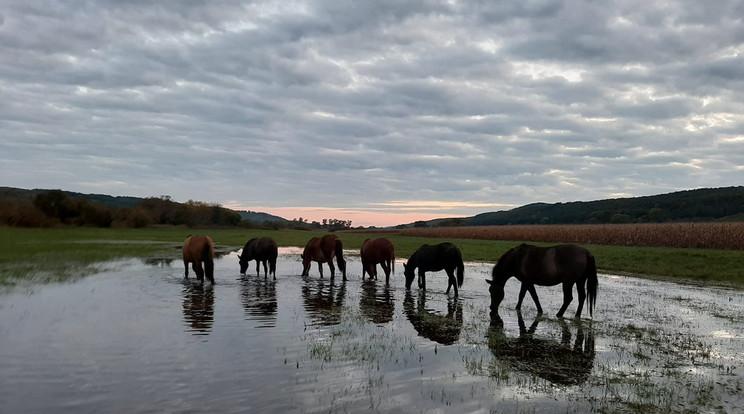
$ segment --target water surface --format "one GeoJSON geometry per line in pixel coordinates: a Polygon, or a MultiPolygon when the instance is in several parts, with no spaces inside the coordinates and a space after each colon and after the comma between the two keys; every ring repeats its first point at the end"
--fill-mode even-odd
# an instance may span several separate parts
{"type": "Polygon", "coordinates": [[[744,402],[741,389],[744,353],[744,295],[740,291],[702,288],[631,278],[601,276],[594,320],[557,320],[552,315],[561,307],[561,288],[537,288],[547,317],[537,318],[530,297],[526,297],[521,315],[513,310],[519,286],[510,280],[502,307],[503,327],[489,327],[487,284],[490,265],[469,263],[459,299],[444,294],[446,279],[443,273],[429,274],[426,293],[404,291],[401,273],[391,277],[391,286],[359,279],[362,269],[357,257],[349,257],[349,281],[320,279],[314,265],[309,277],[298,276],[302,267],[295,251],[280,255],[276,281],[254,276],[240,277],[234,253],[216,260],[216,286],[199,286],[193,278],[184,282],[181,262],[165,260],[129,260],[107,263],[99,273],[73,282],[26,287],[0,293],[0,413],[63,412],[302,412],[554,412],[627,411],[650,412],[741,412],[744,402]]]}

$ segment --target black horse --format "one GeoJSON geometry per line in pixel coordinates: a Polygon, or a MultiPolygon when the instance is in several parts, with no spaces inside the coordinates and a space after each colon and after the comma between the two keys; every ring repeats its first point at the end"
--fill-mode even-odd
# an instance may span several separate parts
{"type": "Polygon", "coordinates": [[[549,247],[539,247],[525,244],[521,244],[503,254],[492,270],[492,280],[485,280],[490,284],[491,306],[491,320],[501,321],[498,312],[498,308],[504,296],[504,286],[509,278],[515,277],[522,282],[516,309],[519,310],[526,292],[529,291],[538,310],[538,314],[542,314],[542,308],[533,285],[548,286],[563,285],[564,300],[562,306],[556,316],[561,318],[572,299],[572,287],[576,283],[579,301],[575,317],[580,319],[586,295],[588,290],[588,303],[589,311],[592,316],[597,292],[597,277],[596,264],[593,255],[583,248],[575,245],[561,245],[549,247]]]}
{"type": "Polygon", "coordinates": [[[278,255],[278,249],[277,244],[273,239],[266,237],[260,238],[251,238],[245,245],[238,260],[240,265],[240,273],[245,274],[249,266],[249,261],[256,260],[256,266],[257,276],[260,276],[260,264],[263,263],[265,278],[270,272],[276,280],[276,263],[278,255]]]}
{"type": "Polygon", "coordinates": [[[425,272],[430,271],[438,271],[445,270],[448,276],[448,285],[446,293],[449,294],[451,287],[454,287],[454,294],[458,297],[458,287],[461,287],[464,279],[464,266],[461,253],[458,247],[451,243],[446,242],[435,245],[423,245],[415,252],[410,257],[404,265],[404,273],[406,281],[406,289],[410,289],[414,278],[416,269],[418,268],[418,280],[419,288],[426,289],[425,276],[425,272]],[[457,278],[455,278],[455,269],[457,273],[457,278]]]}
{"type": "Polygon", "coordinates": [[[521,312],[518,312],[519,336],[515,338],[510,338],[505,335],[502,326],[493,326],[489,329],[488,338],[488,345],[497,360],[510,369],[542,378],[559,385],[578,385],[587,381],[593,368],[595,356],[595,345],[594,334],[591,323],[586,328],[582,322],[577,321],[576,335],[573,344],[571,340],[571,333],[568,325],[563,318],[557,320],[561,330],[561,341],[547,337],[540,338],[535,335],[541,317],[537,317],[529,328],[525,327],[521,312]]]}

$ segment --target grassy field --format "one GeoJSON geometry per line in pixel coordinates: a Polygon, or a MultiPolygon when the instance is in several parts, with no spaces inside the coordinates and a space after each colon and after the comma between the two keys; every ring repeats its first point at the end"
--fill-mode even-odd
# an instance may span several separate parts
{"type": "MultiPolygon", "coordinates": [[[[187,234],[210,234],[221,249],[239,249],[249,237],[272,236],[280,246],[303,246],[308,239],[323,232],[287,230],[209,229],[192,229],[176,227],[134,229],[74,228],[36,229],[0,227],[0,284],[11,284],[20,279],[58,280],[90,273],[90,264],[126,257],[179,257],[181,243],[187,234]]],[[[596,257],[599,268],[606,272],[662,277],[744,287],[744,251],[731,250],[585,245],[596,257]]],[[[477,261],[495,261],[502,253],[520,242],[495,240],[449,239],[460,247],[466,260],[477,261]]],[[[384,234],[395,243],[397,257],[407,257],[421,244],[442,242],[441,238],[408,236],[399,234],[384,234]]],[[[339,233],[346,249],[358,249],[365,238],[384,235],[353,232],[339,233]]]]}

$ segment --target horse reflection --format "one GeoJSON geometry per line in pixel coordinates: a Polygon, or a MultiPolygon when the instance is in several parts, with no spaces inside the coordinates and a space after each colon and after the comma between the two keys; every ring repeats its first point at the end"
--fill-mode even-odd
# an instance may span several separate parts
{"type": "Polygon", "coordinates": [[[372,323],[381,324],[387,323],[393,320],[394,310],[394,304],[391,290],[386,286],[379,291],[374,280],[362,281],[362,288],[359,305],[361,313],[372,323]]]}
{"type": "Polygon", "coordinates": [[[448,298],[446,316],[440,315],[431,311],[426,308],[426,294],[423,290],[419,292],[418,303],[416,304],[410,291],[406,291],[403,307],[404,307],[404,312],[416,331],[421,336],[443,345],[450,345],[458,341],[462,327],[463,322],[462,305],[457,298],[448,298]]]}
{"type": "Polygon", "coordinates": [[[342,315],[346,291],[346,285],[344,281],[340,285],[336,286],[332,280],[328,281],[321,279],[312,279],[305,275],[303,278],[304,283],[301,290],[305,310],[311,320],[313,325],[321,325],[328,326],[340,323],[341,313],[342,315]]]}
{"type": "Polygon", "coordinates": [[[241,295],[241,299],[247,319],[263,322],[259,327],[274,327],[276,323],[277,308],[276,281],[272,280],[249,277],[240,279],[241,295]]]}
{"type": "Polygon", "coordinates": [[[587,329],[578,320],[575,341],[571,345],[571,334],[568,324],[562,319],[558,320],[561,330],[561,341],[544,338],[538,338],[534,336],[541,318],[537,317],[529,328],[525,327],[521,312],[517,312],[520,334],[515,338],[510,338],[505,335],[502,325],[495,325],[490,328],[488,337],[489,347],[496,358],[513,370],[537,376],[559,385],[578,385],[587,381],[593,368],[595,353],[594,333],[590,324],[587,329]]]}
{"type": "Polygon", "coordinates": [[[197,335],[208,335],[211,331],[214,320],[214,292],[213,288],[204,286],[200,284],[193,284],[186,282],[183,291],[183,316],[187,331],[197,335]]]}

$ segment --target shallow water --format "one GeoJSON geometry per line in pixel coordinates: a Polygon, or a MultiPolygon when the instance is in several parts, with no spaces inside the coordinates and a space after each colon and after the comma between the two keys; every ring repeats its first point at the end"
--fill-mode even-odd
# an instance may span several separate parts
{"type": "Polygon", "coordinates": [[[165,260],[131,260],[107,263],[98,274],[71,282],[20,288],[0,294],[0,413],[59,412],[357,412],[582,412],[595,411],[732,412],[744,409],[741,386],[744,372],[744,295],[741,291],[703,288],[632,278],[600,276],[598,298],[593,321],[558,320],[553,317],[563,298],[559,288],[537,288],[547,316],[537,320],[530,297],[525,298],[522,317],[513,310],[519,285],[510,280],[502,308],[503,328],[489,328],[487,278],[490,265],[469,263],[459,300],[446,296],[444,273],[428,274],[426,293],[404,291],[400,263],[388,289],[383,281],[361,282],[358,257],[348,257],[349,281],[320,279],[314,265],[310,277],[300,277],[301,265],[297,253],[290,249],[280,256],[276,281],[253,275],[240,277],[234,253],[216,260],[216,286],[198,286],[193,279],[184,282],[181,262],[165,260]]]}

